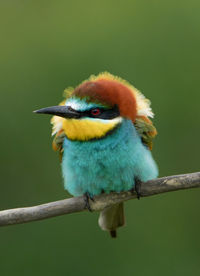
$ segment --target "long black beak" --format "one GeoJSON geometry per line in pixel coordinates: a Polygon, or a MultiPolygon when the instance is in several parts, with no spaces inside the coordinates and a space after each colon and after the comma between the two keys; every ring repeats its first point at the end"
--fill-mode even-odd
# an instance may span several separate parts
{"type": "Polygon", "coordinates": [[[80,118],[81,116],[82,115],[78,112],[66,106],[50,106],[52,107],[48,107],[33,111],[35,112],[33,113],[44,114],[49,114],[59,116],[65,118],[80,118]]]}

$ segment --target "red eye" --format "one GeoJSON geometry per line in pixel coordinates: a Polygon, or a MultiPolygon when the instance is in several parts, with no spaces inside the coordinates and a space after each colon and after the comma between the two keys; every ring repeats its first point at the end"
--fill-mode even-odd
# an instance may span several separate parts
{"type": "Polygon", "coordinates": [[[98,116],[101,112],[99,108],[96,108],[91,110],[91,114],[94,116],[98,116]]]}

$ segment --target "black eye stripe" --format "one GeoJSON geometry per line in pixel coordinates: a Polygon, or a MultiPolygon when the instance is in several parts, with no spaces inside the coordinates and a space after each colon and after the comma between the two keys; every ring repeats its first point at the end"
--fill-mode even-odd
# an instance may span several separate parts
{"type": "Polygon", "coordinates": [[[114,108],[107,109],[98,107],[89,109],[90,110],[82,111],[74,110],[74,109],[70,107],[68,108],[72,111],[75,111],[79,113],[80,114],[80,118],[88,117],[92,118],[107,119],[107,120],[116,118],[116,117],[120,116],[119,110],[117,106],[112,107],[114,108]],[[97,109],[101,112],[97,115],[93,115],[92,113],[92,110],[94,110],[97,109]]]}
{"type": "Polygon", "coordinates": [[[114,107],[110,109],[100,108],[98,106],[98,108],[100,112],[98,115],[94,115],[90,112],[96,108],[92,108],[92,109],[81,112],[80,113],[81,117],[100,118],[98,119],[112,119],[118,117],[120,114],[118,109],[116,105],[115,107],[114,107]]]}
{"type": "Polygon", "coordinates": [[[116,105],[115,107],[114,107],[110,109],[98,108],[100,111],[100,113],[99,114],[94,116],[91,112],[94,108],[84,112],[82,112],[82,116],[80,117],[87,117],[103,119],[112,119],[118,117],[120,114],[118,109],[116,105]]]}

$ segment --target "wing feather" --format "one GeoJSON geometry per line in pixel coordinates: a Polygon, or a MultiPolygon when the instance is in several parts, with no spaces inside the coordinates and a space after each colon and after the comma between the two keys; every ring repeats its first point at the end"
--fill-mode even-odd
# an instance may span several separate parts
{"type": "Polygon", "coordinates": [[[60,130],[55,136],[52,143],[52,148],[53,146],[54,151],[58,151],[59,152],[59,156],[60,162],[62,161],[63,149],[63,144],[65,136],[65,135],[63,130],[60,130]]]}
{"type": "Polygon", "coordinates": [[[148,117],[144,116],[138,116],[135,121],[134,126],[135,124],[136,129],[141,137],[143,143],[151,150],[152,150],[153,142],[154,137],[157,135],[157,131],[151,120],[148,117]]]}

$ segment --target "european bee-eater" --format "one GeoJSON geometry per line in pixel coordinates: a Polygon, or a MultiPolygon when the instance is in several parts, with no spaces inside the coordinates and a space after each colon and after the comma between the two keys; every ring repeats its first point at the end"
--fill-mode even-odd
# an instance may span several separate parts
{"type": "MultiPolygon", "coordinates": [[[[74,89],[70,88],[65,90],[65,99],[57,106],[48,107],[35,111],[38,113],[50,114],[54,115],[51,121],[53,128],[52,134],[56,136],[53,141],[53,149],[60,152],[65,189],[74,196],[78,196],[85,195],[87,199],[102,193],[119,192],[124,191],[133,190],[137,183],[153,179],[158,176],[158,170],[155,162],[151,155],[152,141],[157,132],[149,117],[153,117],[153,113],[150,107],[150,101],[145,98],[143,94],[125,80],[105,72],[96,76],[92,76],[74,89]]],[[[104,230],[110,231],[112,237],[116,237],[116,228],[122,226],[124,223],[123,202],[102,211],[100,215],[99,222],[100,227],[104,230]]]]}

